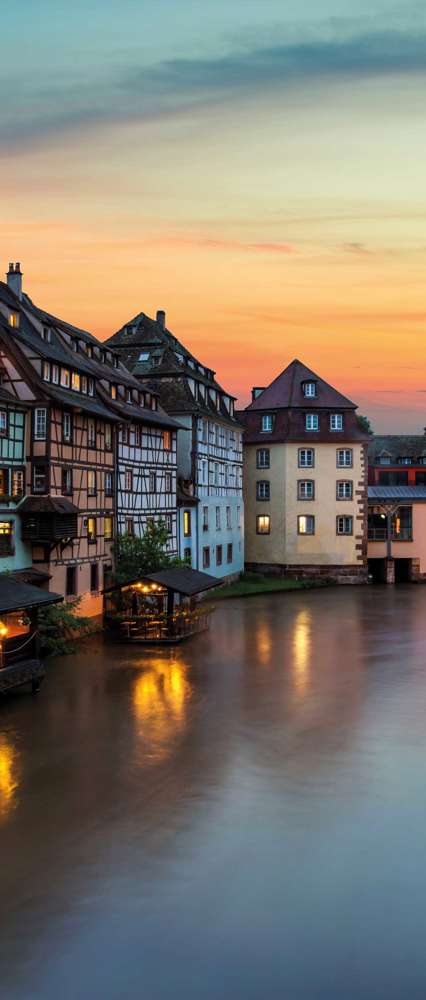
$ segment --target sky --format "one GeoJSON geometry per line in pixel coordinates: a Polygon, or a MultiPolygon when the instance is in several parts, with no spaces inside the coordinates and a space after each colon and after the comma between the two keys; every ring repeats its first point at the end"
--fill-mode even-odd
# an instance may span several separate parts
{"type": "Polygon", "coordinates": [[[252,385],[266,385],[296,356],[360,405],[378,433],[421,432],[426,422],[426,243],[425,160],[426,9],[422,2],[379,0],[145,0],[22,0],[2,10],[2,58],[0,68],[0,274],[13,259],[22,262],[25,290],[40,305],[104,339],[139,312],[166,311],[168,327],[205,363],[216,370],[219,382],[246,404],[252,385]]]}

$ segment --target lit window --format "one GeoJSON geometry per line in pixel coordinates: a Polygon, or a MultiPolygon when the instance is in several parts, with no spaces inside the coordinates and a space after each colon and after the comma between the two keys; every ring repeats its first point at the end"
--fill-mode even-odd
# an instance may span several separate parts
{"type": "Polygon", "coordinates": [[[299,449],[298,456],[298,463],[300,468],[313,468],[315,463],[315,453],[314,449],[299,449]]]}
{"type": "Polygon", "coordinates": [[[338,516],[336,519],[336,533],[339,535],[352,535],[353,531],[353,516],[338,516]]]}
{"type": "Polygon", "coordinates": [[[0,436],[3,437],[7,436],[8,430],[8,422],[7,411],[1,409],[0,414],[0,436]]]}
{"type": "Polygon", "coordinates": [[[96,496],[97,491],[96,478],[96,471],[90,468],[87,473],[87,488],[88,496],[96,496]]]}
{"type": "Polygon", "coordinates": [[[108,541],[112,539],[113,535],[113,518],[110,516],[104,516],[104,538],[108,541]]]}
{"type": "Polygon", "coordinates": [[[81,386],[80,378],[80,374],[76,372],[72,372],[71,382],[71,386],[74,391],[80,391],[80,384],[81,386]]]}
{"type": "Polygon", "coordinates": [[[12,497],[22,496],[24,493],[24,470],[20,469],[12,469],[12,497]]]}
{"type": "Polygon", "coordinates": [[[125,472],[125,479],[124,488],[126,492],[133,492],[133,470],[126,467],[125,472]]]}
{"type": "Polygon", "coordinates": [[[256,486],[256,499],[260,501],[270,501],[270,481],[257,481],[256,486]]]}
{"type": "Polygon", "coordinates": [[[318,414],[314,413],[306,413],[305,416],[305,429],[309,431],[319,431],[319,419],[318,414]]]}
{"type": "Polygon", "coordinates": [[[34,436],[36,440],[46,440],[47,412],[45,408],[36,408],[34,415],[34,436]]]}
{"type": "Polygon", "coordinates": [[[43,380],[46,381],[50,381],[51,374],[51,370],[50,363],[46,361],[43,364],[43,380]]]}
{"type": "Polygon", "coordinates": [[[171,450],[172,443],[171,440],[171,432],[168,430],[164,430],[163,433],[163,446],[164,450],[171,450]]]}
{"type": "Polygon", "coordinates": [[[183,532],[185,537],[189,537],[191,534],[191,511],[185,510],[183,514],[183,532]]]}
{"type": "Polygon", "coordinates": [[[71,414],[67,412],[63,412],[63,421],[62,425],[63,431],[63,441],[69,443],[71,442],[72,436],[72,427],[71,414]]]}
{"type": "Polygon", "coordinates": [[[337,449],[337,467],[352,467],[353,463],[353,453],[352,449],[337,449]]]}
{"type": "Polygon", "coordinates": [[[314,481],[310,480],[299,480],[298,483],[298,500],[313,500],[315,492],[314,487],[314,481]]]}
{"type": "Polygon", "coordinates": [[[338,413],[336,414],[330,414],[330,431],[343,431],[343,415],[338,413]]]}
{"type": "Polygon", "coordinates": [[[257,449],[256,458],[256,462],[257,468],[270,468],[270,450],[265,448],[257,449]]]}
{"type": "Polygon", "coordinates": [[[273,426],[273,418],[272,414],[262,414],[262,420],[261,424],[262,432],[272,432],[273,426]]]}
{"type": "Polygon", "coordinates": [[[52,372],[51,376],[53,384],[59,384],[59,369],[58,365],[54,364],[53,366],[52,364],[52,372]]]}
{"type": "Polygon", "coordinates": [[[141,362],[146,362],[148,361],[150,357],[150,353],[148,352],[140,352],[138,360],[141,362]]]}
{"type": "Polygon", "coordinates": [[[351,500],[353,495],[353,485],[352,481],[338,481],[336,488],[336,495],[338,500],[351,500]]]}
{"type": "Polygon", "coordinates": [[[313,535],[315,532],[315,520],[314,516],[310,515],[298,515],[298,533],[302,535],[313,535]]]}
{"type": "Polygon", "coordinates": [[[70,385],[70,371],[67,369],[61,369],[61,385],[64,387],[68,388],[70,385]]]}
{"type": "Polygon", "coordinates": [[[96,518],[92,517],[87,517],[87,538],[89,543],[95,543],[97,538],[96,525],[96,518]]]}
{"type": "Polygon", "coordinates": [[[13,555],[13,522],[9,521],[0,521],[0,556],[4,556],[13,555]]]}
{"type": "Polygon", "coordinates": [[[9,315],[9,326],[12,328],[18,328],[19,326],[19,316],[17,312],[10,312],[9,315]]]}
{"type": "Polygon", "coordinates": [[[0,468],[0,497],[3,498],[9,494],[9,469],[5,467],[0,468]]]}
{"type": "Polygon", "coordinates": [[[256,530],[257,534],[270,534],[270,515],[259,515],[256,519],[256,530]]]}
{"type": "Polygon", "coordinates": [[[306,382],[302,383],[303,393],[305,397],[311,398],[316,396],[317,391],[316,382],[312,381],[310,382],[306,382]]]}
{"type": "Polygon", "coordinates": [[[110,389],[111,398],[115,400],[117,397],[117,387],[115,384],[111,384],[110,389]]]}

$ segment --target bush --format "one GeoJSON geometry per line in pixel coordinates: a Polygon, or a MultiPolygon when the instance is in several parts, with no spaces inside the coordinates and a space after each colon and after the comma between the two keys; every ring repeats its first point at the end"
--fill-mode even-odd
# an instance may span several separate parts
{"type": "Polygon", "coordinates": [[[91,626],[91,620],[76,613],[82,598],[77,598],[69,602],[62,602],[39,611],[38,624],[41,646],[41,650],[44,655],[62,655],[71,653],[75,651],[75,641],[87,633],[91,626]]]}

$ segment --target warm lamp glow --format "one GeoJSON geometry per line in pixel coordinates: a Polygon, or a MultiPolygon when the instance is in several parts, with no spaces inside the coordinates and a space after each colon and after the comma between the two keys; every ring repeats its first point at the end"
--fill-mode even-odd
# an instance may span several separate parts
{"type": "Polygon", "coordinates": [[[7,636],[8,632],[8,628],[5,624],[4,622],[0,621],[0,638],[3,638],[7,636]]]}

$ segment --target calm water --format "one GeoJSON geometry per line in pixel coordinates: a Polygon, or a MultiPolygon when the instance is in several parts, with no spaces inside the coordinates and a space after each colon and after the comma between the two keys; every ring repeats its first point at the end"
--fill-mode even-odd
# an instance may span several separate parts
{"type": "Polygon", "coordinates": [[[218,607],[213,630],[174,652],[144,653],[92,642],[77,656],[50,662],[49,677],[37,700],[21,693],[0,703],[0,842],[1,846],[0,991],[1,998],[183,1000],[297,1000],[424,999],[426,995],[425,911],[426,907],[426,587],[336,589],[233,601],[218,607]]]}

